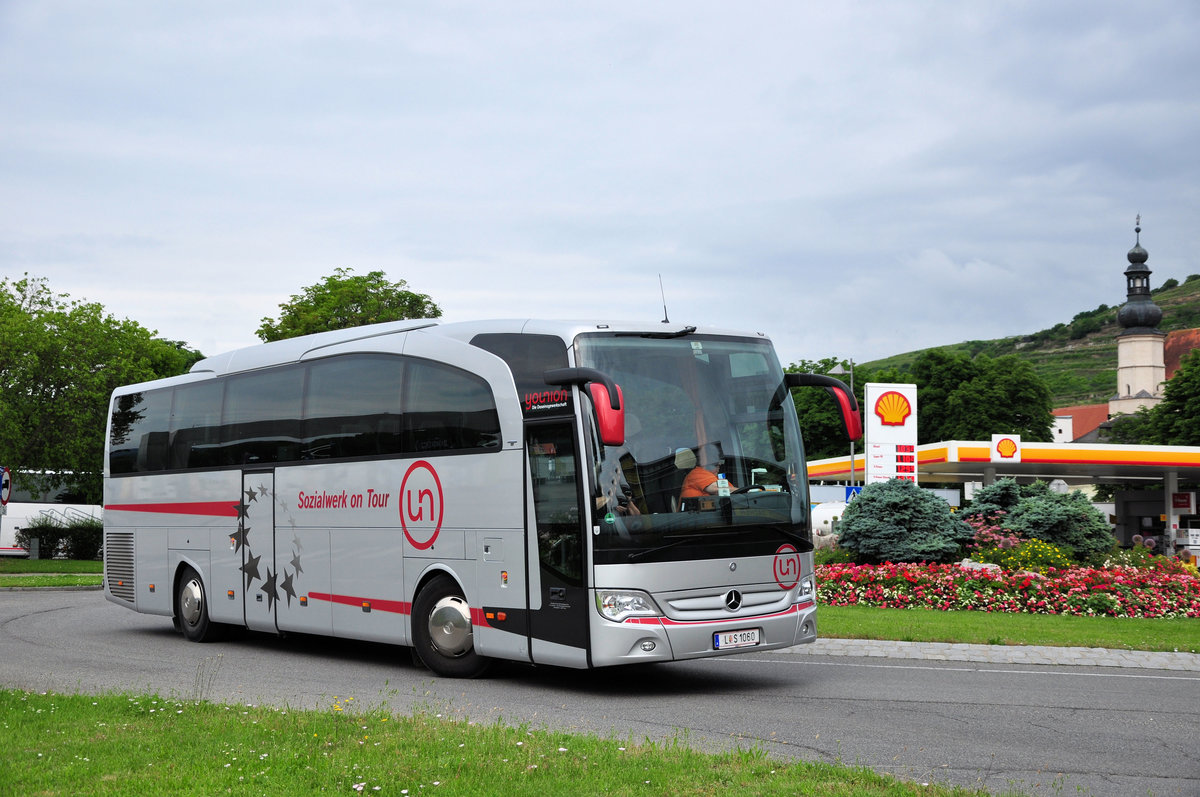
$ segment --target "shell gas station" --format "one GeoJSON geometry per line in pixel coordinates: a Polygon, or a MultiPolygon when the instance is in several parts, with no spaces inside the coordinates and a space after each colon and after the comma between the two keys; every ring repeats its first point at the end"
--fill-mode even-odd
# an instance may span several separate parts
{"type": "MultiPolygon", "coordinates": [[[[1200,553],[1200,518],[1195,491],[1180,491],[1180,484],[1200,484],[1200,446],[1128,445],[1097,442],[1103,423],[1117,416],[1153,407],[1164,399],[1164,387],[1180,367],[1183,357],[1200,348],[1200,328],[1167,333],[1157,328],[1164,315],[1151,296],[1147,251],[1140,245],[1141,219],[1137,217],[1135,246],[1127,253],[1126,302],[1118,309],[1116,392],[1107,403],[1057,409],[1056,442],[1023,442],[1017,434],[993,434],[990,441],[951,441],[917,444],[917,393],[915,385],[867,383],[862,408],[865,447],[857,457],[851,443],[848,456],[808,462],[809,481],[815,485],[842,483],[848,486],[837,500],[851,499],[856,485],[899,478],[941,488],[961,486],[965,496],[956,489],[935,491],[945,496],[969,497],[973,486],[990,484],[999,478],[1012,477],[1022,484],[1041,480],[1060,490],[1115,485],[1114,502],[1096,506],[1107,509],[1117,542],[1128,547],[1137,535],[1155,538],[1164,554],[1187,548],[1193,556],[1200,553]]],[[[850,385],[853,389],[853,364],[851,360],[850,385]]]]}
{"type": "Polygon", "coordinates": [[[916,445],[916,385],[867,384],[862,410],[865,439],[864,452],[808,462],[809,482],[815,485],[840,483],[849,486],[901,477],[927,487],[962,489],[991,483],[1000,478],[1011,477],[1024,484],[1038,480],[1077,489],[1102,484],[1119,486],[1109,512],[1115,537],[1123,545],[1130,545],[1135,534],[1162,540],[1164,551],[1189,548],[1193,554],[1200,552],[1200,521],[1194,492],[1179,492],[1180,483],[1200,482],[1200,447],[1036,442],[1023,442],[1018,435],[997,434],[989,441],[946,441],[916,445]]]}

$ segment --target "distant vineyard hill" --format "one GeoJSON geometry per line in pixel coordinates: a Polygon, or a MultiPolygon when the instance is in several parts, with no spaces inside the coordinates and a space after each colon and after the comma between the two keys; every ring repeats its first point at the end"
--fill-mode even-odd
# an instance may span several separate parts
{"type": "MultiPolygon", "coordinates": [[[[1107,402],[1117,392],[1117,336],[1122,331],[1116,317],[1119,306],[1102,305],[1096,309],[1077,313],[1072,320],[1032,334],[985,341],[976,340],[934,347],[974,357],[983,354],[993,357],[1014,355],[1028,361],[1045,381],[1054,397],[1055,408],[1107,402]]],[[[1168,338],[1167,369],[1172,372],[1172,353],[1177,363],[1180,351],[1200,346],[1200,274],[1192,274],[1181,285],[1178,280],[1170,279],[1152,293],[1155,302],[1163,311],[1163,320],[1158,328],[1169,333],[1185,330],[1198,330],[1192,335],[1173,334],[1168,338]]],[[[896,368],[906,372],[924,349],[861,364],[870,369],[896,368]]]]}

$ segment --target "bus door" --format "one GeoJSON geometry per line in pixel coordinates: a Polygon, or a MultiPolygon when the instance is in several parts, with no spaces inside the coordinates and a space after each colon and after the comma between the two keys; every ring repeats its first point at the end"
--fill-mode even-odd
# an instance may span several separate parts
{"type": "Polygon", "coordinates": [[[585,528],[586,514],[583,510],[582,472],[578,466],[577,445],[574,419],[529,422],[525,430],[533,501],[531,525],[535,532],[538,578],[530,578],[530,648],[534,662],[580,667],[587,666],[589,657],[589,597],[584,576],[587,564],[585,528]]]}
{"type": "Polygon", "coordinates": [[[275,633],[277,629],[275,609],[280,592],[282,575],[279,570],[275,542],[275,491],[273,471],[244,471],[242,477],[242,490],[239,512],[239,526],[238,533],[241,543],[241,555],[242,591],[246,626],[250,629],[275,633]]]}

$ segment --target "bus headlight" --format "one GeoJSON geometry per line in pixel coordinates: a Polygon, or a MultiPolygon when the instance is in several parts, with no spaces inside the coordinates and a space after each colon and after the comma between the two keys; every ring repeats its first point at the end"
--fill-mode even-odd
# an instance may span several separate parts
{"type": "Polygon", "coordinates": [[[798,597],[801,599],[808,599],[813,597],[814,593],[814,585],[811,577],[806,577],[800,581],[798,597]]]}
{"type": "Polygon", "coordinates": [[[620,622],[630,617],[639,616],[661,616],[661,613],[651,597],[645,592],[634,590],[596,590],[596,606],[600,614],[606,618],[615,622],[620,622]]]}

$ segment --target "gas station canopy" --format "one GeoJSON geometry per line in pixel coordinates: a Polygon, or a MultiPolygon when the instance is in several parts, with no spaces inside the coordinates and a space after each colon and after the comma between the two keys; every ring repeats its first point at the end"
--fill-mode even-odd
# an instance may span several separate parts
{"type": "MultiPolygon", "coordinates": [[[[1107,484],[1143,485],[1154,482],[1162,482],[1173,476],[1180,481],[1200,481],[1200,447],[1021,442],[1014,456],[1006,458],[995,455],[990,441],[951,441],[918,445],[916,453],[918,483],[990,482],[997,478],[1013,477],[1023,481],[1060,479],[1070,485],[1107,484]]],[[[851,480],[851,457],[845,456],[808,462],[809,480],[815,482],[837,482],[851,480]]],[[[858,483],[864,482],[867,452],[854,456],[853,475],[858,483]]]]}

